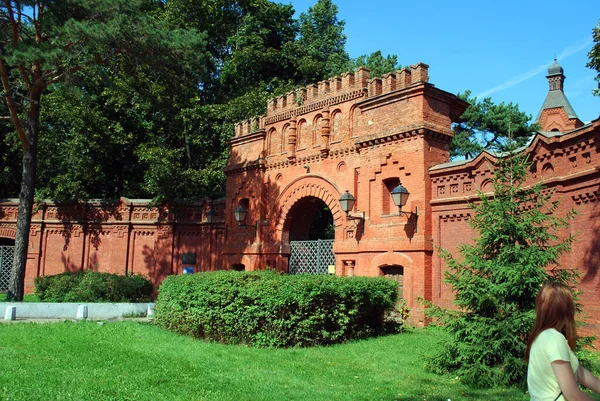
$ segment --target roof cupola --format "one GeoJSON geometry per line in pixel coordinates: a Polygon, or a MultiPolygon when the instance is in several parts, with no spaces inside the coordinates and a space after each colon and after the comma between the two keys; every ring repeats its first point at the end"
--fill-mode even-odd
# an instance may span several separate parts
{"type": "Polygon", "coordinates": [[[563,91],[565,77],[563,68],[557,62],[556,57],[553,64],[549,66],[547,78],[549,85],[549,91],[536,120],[541,126],[542,131],[556,131],[565,132],[584,125],[579,119],[563,91]]]}

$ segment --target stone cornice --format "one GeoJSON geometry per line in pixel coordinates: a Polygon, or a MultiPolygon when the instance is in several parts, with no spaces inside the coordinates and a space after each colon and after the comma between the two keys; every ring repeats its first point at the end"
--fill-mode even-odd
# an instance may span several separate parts
{"type": "Polygon", "coordinates": [[[264,171],[267,167],[267,161],[263,158],[259,159],[245,162],[227,166],[224,170],[225,175],[227,176],[235,174],[242,172],[254,170],[262,170],[264,171]]]}

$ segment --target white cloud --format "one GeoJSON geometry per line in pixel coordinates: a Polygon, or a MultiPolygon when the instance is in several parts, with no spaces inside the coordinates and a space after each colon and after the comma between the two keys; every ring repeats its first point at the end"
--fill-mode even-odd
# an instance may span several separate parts
{"type": "MultiPolygon", "coordinates": [[[[499,85],[485,91],[477,95],[478,99],[489,96],[494,93],[507,89],[529,79],[530,79],[546,70],[552,61],[550,61],[539,65],[531,69],[526,72],[513,77],[499,85]]],[[[592,42],[592,38],[586,38],[585,40],[573,44],[562,50],[562,51],[557,57],[558,60],[563,60],[580,51],[588,47],[592,42]]]]}

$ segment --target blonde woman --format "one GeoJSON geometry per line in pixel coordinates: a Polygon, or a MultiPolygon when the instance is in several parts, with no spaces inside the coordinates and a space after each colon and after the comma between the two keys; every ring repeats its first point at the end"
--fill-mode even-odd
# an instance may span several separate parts
{"type": "Polygon", "coordinates": [[[526,350],[526,358],[528,362],[527,381],[529,391],[532,401],[568,401],[593,400],[588,395],[580,390],[578,383],[595,392],[600,394],[600,381],[587,370],[580,365],[574,353],[577,336],[575,322],[575,308],[572,290],[567,286],[560,283],[548,283],[541,288],[536,300],[536,318],[534,326],[530,334],[526,350]]]}

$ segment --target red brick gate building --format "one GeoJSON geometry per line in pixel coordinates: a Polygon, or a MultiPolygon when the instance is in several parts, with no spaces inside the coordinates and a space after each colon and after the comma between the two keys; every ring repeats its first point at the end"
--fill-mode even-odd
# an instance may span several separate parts
{"type": "MultiPolygon", "coordinates": [[[[403,295],[416,322],[424,319],[418,296],[442,306],[452,306],[452,294],[443,283],[444,267],[436,252],[436,245],[454,251],[461,244],[470,240],[472,234],[467,222],[471,211],[468,206],[480,189],[486,192],[496,155],[486,152],[469,161],[449,162],[449,147],[452,138],[451,123],[467,108],[467,103],[429,83],[428,66],[422,63],[372,80],[364,67],[269,101],[267,114],[238,124],[232,139],[225,200],[147,208],[147,201],[122,199],[113,205],[93,204],[83,206],[42,204],[33,220],[28,257],[26,287],[31,292],[35,276],[79,269],[146,274],[158,284],[168,274],[181,274],[185,262],[197,270],[274,268],[288,273],[295,242],[315,239],[315,221],[326,219],[331,223],[335,273],[339,275],[388,275],[402,284],[403,295]],[[410,192],[407,204],[400,210],[392,200],[392,192],[401,185],[410,192]],[[357,201],[347,215],[343,210],[339,199],[351,195],[357,201]],[[236,210],[246,212],[239,224],[235,215],[236,210]]],[[[599,276],[600,254],[600,155],[600,119],[583,125],[564,95],[564,72],[556,63],[548,69],[549,92],[538,117],[542,130],[525,150],[534,162],[530,180],[543,182],[561,202],[561,214],[573,208],[579,212],[566,232],[578,235],[572,251],[562,259],[563,267],[581,270],[584,306],[592,324],[600,320],[599,276]]],[[[0,206],[0,242],[13,240],[16,223],[16,205],[10,201],[0,206]]],[[[305,246],[294,260],[309,261],[313,252],[305,246]]]]}
{"type": "Polygon", "coordinates": [[[231,156],[227,170],[226,218],[229,230],[227,243],[222,253],[225,266],[242,265],[253,270],[270,266],[286,272],[291,253],[290,244],[294,239],[306,239],[309,226],[320,204],[331,211],[335,234],[334,250],[336,274],[375,276],[393,272],[404,281],[404,295],[410,308],[419,309],[416,297],[431,299],[434,250],[429,169],[449,160],[449,145],[452,139],[451,123],[469,106],[454,95],[438,89],[428,82],[428,66],[421,63],[381,78],[369,79],[369,71],[363,68],[269,101],[267,115],[237,125],[235,138],[231,140],[231,156]],[[411,193],[402,215],[392,200],[391,192],[401,183],[411,193]],[[347,190],[357,201],[347,217],[340,205],[340,198],[347,190]],[[248,211],[243,229],[238,226],[233,211],[240,205],[248,211]]]}

